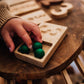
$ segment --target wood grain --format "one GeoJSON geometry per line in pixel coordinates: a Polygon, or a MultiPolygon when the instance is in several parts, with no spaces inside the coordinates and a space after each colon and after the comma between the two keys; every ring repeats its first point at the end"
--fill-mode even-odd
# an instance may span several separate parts
{"type": "Polygon", "coordinates": [[[76,64],[78,68],[84,77],[84,66],[79,57],[77,57],[75,61],[76,64]]]}
{"type": "Polygon", "coordinates": [[[68,16],[69,13],[72,12],[73,8],[73,5],[70,3],[61,3],[63,4],[59,5],[59,7],[56,8],[51,8],[50,11],[51,15],[58,19],[61,19],[67,16],[68,16]],[[59,12],[58,9],[58,8],[59,8],[59,12]]]}
{"type": "Polygon", "coordinates": [[[12,6],[18,4],[29,1],[30,0],[4,0],[8,5],[12,6]]]}
{"type": "Polygon", "coordinates": [[[48,7],[53,4],[58,4],[63,2],[63,0],[42,0],[40,1],[43,6],[48,7]]]}
{"type": "Polygon", "coordinates": [[[44,22],[48,22],[52,20],[53,19],[49,16],[48,15],[45,11],[41,10],[40,10],[33,12],[28,14],[28,13],[24,15],[21,16],[21,18],[22,18],[35,23],[38,24],[44,22]]]}
{"type": "Polygon", "coordinates": [[[15,51],[14,50],[15,55],[17,58],[29,63],[33,64],[40,67],[45,67],[45,66],[49,60],[52,56],[53,54],[56,50],[66,35],[67,33],[67,29],[69,29],[65,26],[63,26],[55,24],[45,23],[41,23],[39,26],[39,27],[41,31],[43,43],[42,42],[43,49],[45,53],[46,54],[42,57],[44,58],[39,59],[34,56],[34,51],[33,51],[28,54],[24,54],[19,52],[18,49],[24,44],[21,44],[17,47],[15,51]]]}
{"type": "Polygon", "coordinates": [[[62,74],[65,80],[66,84],[73,84],[69,75],[66,69],[62,71],[62,74]]]}
{"type": "Polygon", "coordinates": [[[34,1],[27,1],[25,2],[11,6],[10,8],[10,12],[14,15],[22,15],[29,12],[33,12],[32,11],[40,9],[40,6],[34,1]]]}
{"type": "Polygon", "coordinates": [[[39,78],[38,79],[49,76],[55,74],[59,72],[65,68],[77,57],[80,52],[82,48],[82,44],[81,41],[76,39],[75,35],[68,35],[57,50],[49,61],[47,65],[43,68],[40,68],[28,63],[21,61],[17,59],[16,59],[14,55],[8,52],[8,51],[4,45],[1,46],[0,51],[0,57],[1,55],[0,62],[0,74],[1,76],[6,78],[9,79],[18,79],[16,80],[23,79],[25,80],[30,79],[35,79],[39,78]]]}
{"type": "MultiPolygon", "coordinates": [[[[56,24],[68,26],[69,30],[68,31],[68,35],[64,40],[60,46],[54,54],[53,56],[45,67],[46,68],[39,68],[35,66],[25,62],[19,60],[15,58],[14,54],[9,52],[9,51],[6,47],[3,42],[0,41],[0,46],[1,44],[0,49],[0,76],[1,76],[8,79],[17,79],[17,80],[22,79],[26,80],[29,79],[37,79],[37,78],[39,79],[44,77],[48,77],[49,76],[57,73],[61,71],[67,67],[78,55],[82,49],[82,44],[80,40],[82,35],[84,34],[84,13],[82,9],[81,11],[81,2],[82,4],[81,0],[64,0],[71,3],[74,5],[74,9],[70,15],[66,18],[59,20],[58,20],[54,18],[53,19],[52,23],[56,23],[56,24]]],[[[49,10],[47,8],[43,8],[46,12],[47,13],[50,15],[49,10]]]]}

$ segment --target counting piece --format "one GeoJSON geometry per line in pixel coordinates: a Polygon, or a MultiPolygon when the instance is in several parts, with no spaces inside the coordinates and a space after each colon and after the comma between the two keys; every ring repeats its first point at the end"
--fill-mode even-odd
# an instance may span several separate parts
{"type": "Polygon", "coordinates": [[[58,18],[63,18],[67,16],[69,12],[70,13],[73,9],[73,5],[70,3],[62,3],[59,8],[59,12],[57,8],[57,10],[52,8],[51,7],[50,12],[54,17],[60,19],[58,18]]]}
{"type": "Polygon", "coordinates": [[[45,54],[44,50],[42,49],[36,49],[34,52],[35,57],[40,58],[41,59],[45,54]]]}
{"type": "Polygon", "coordinates": [[[65,36],[67,32],[67,28],[68,27],[59,25],[48,23],[42,23],[39,25],[40,29],[44,27],[43,26],[47,29],[50,29],[48,30],[50,31],[46,30],[45,34],[43,31],[41,31],[43,43],[42,44],[42,50],[40,47],[40,50],[36,49],[36,50],[29,53],[30,54],[25,54],[18,51],[18,50],[21,46],[22,44],[17,47],[14,53],[15,53],[15,55],[17,58],[27,62],[35,65],[40,67],[44,67],[49,60],[52,55],[53,57],[53,54],[61,42],[65,36]],[[51,34],[53,30],[54,28],[54,31],[56,31],[56,35],[55,32],[53,32],[55,33],[51,35],[51,34]],[[40,53],[37,53],[38,52],[40,53]]]}
{"type": "Polygon", "coordinates": [[[46,14],[43,10],[39,10],[35,12],[34,12],[21,16],[21,18],[26,19],[29,21],[33,22],[37,24],[48,21],[49,21],[53,20],[48,16],[47,12],[46,14]]]}
{"type": "Polygon", "coordinates": [[[40,7],[35,1],[29,1],[27,2],[26,2],[12,6],[10,9],[11,13],[15,15],[21,15],[25,13],[30,12],[41,8],[40,7]]]}
{"type": "Polygon", "coordinates": [[[34,52],[36,49],[42,49],[42,44],[38,42],[35,42],[32,47],[33,47],[34,52]]]}
{"type": "Polygon", "coordinates": [[[19,52],[29,54],[30,50],[26,45],[27,44],[23,44],[18,50],[19,52]]]}
{"type": "Polygon", "coordinates": [[[56,4],[61,3],[64,1],[62,0],[42,0],[40,1],[43,6],[48,7],[52,4],[56,4]]]}

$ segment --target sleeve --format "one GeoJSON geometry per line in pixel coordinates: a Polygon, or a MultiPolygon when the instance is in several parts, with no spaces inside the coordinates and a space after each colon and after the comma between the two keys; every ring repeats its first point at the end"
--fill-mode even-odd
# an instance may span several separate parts
{"type": "Polygon", "coordinates": [[[0,31],[2,28],[7,22],[8,21],[13,18],[16,17],[18,17],[13,15],[10,13],[9,7],[7,3],[3,1],[0,1],[0,31]]]}

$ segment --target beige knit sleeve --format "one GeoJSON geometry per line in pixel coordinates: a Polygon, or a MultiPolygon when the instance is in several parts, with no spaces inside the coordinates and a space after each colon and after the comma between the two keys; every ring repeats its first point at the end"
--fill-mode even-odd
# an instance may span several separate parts
{"type": "Polygon", "coordinates": [[[9,10],[9,7],[6,2],[2,1],[0,1],[0,27],[1,29],[4,25],[4,23],[5,25],[7,21],[14,17],[17,17],[12,15],[11,14],[9,10]]]}

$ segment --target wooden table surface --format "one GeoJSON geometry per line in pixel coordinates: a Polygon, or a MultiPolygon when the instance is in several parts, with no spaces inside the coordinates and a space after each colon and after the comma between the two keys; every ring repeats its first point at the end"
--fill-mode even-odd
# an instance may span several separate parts
{"type": "MultiPolygon", "coordinates": [[[[63,19],[59,20],[57,20],[53,18],[52,24],[53,23],[54,23],[62,25],[68,26],[69,30],[68,28],[68,33],[64,40],[63,41],[54,54],[47,64],[44,68],[40,68],[28,63],[22,61],[17,59],[14,55],[13,53],[10,53],[4,44],[2,40],[0,43],[0,71],[0,76],[1,76],[7,79],[25,79],[23,80],[32,79],[41,79],[41,78],[50,76],[59,72],[66,68],[78,55],[82,49],[82,43],[81,38],[84,33],[84,15],[81,5],[82,7],[83,1],[79,0],[67,0],[67,2],[71,2],[73,4],[74,8],[73,12],[67,17],[63,19]]],[[[45,11],[49,13],[47,9],[45,8],[43,8],[45,11]]]]}

